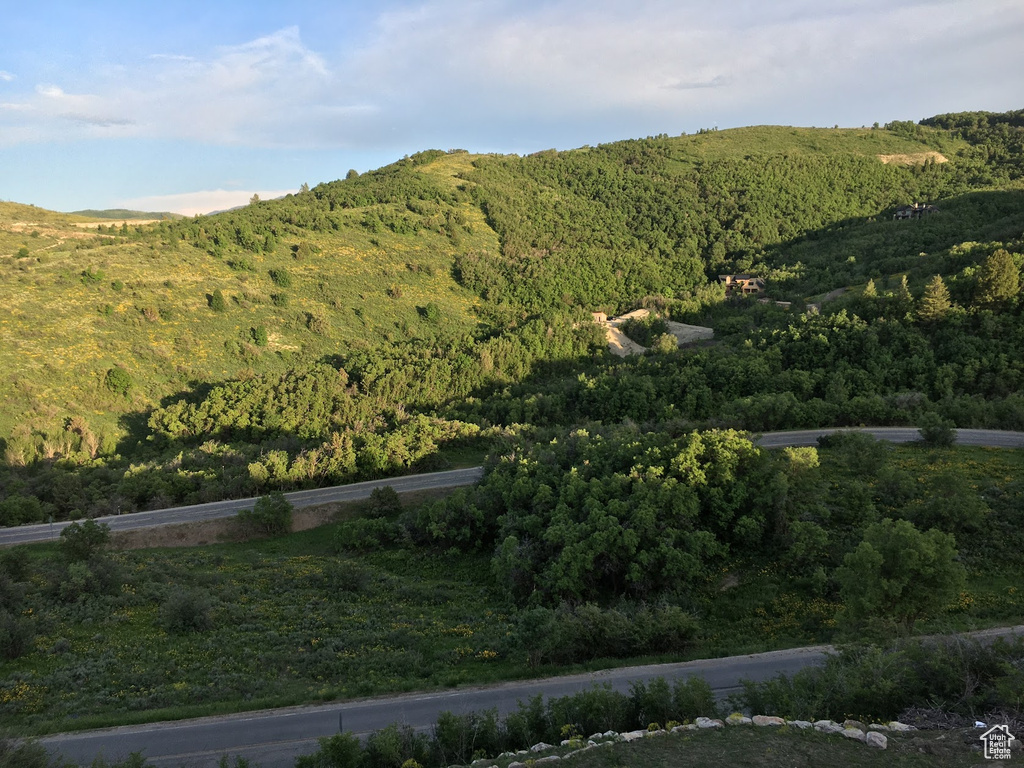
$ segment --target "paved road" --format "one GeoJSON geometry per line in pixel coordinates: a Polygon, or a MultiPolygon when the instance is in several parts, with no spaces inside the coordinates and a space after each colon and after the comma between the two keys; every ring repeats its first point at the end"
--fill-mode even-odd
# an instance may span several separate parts
{"type": "MultiPolygon", "coordinates": [[[[470,485],[478,481],[483,475],[482,466],[463,469],[370,481],[340,486],[291,492],[285,495],[297,509],[327,503],[358,500],[368,498],[374,489],[389,485],[399,492],[405,492],[470,485]]],[[[234,516],[242,509],[251,509],[257,498],[245,498],[121,515],[96,518],[97,522],[106,523],[112,531],[131,530],[180,523],[203,521],[234,516]]],[[[0,529],[0,547],[56,539],[68,521],[51,525],[42,524],[0,529]]]]}
{"type": "MultiPolygon", "coordinates": [[[[701,675],[721,699],[739,689],[739,680],[765,681],[781,673],[791,674],[803,668],[821,664],[832,646],[816,646],[742,656],[607,670],[591,673],[465,689],[387,697],[316,706],[296,707],[226,716],[54,735],[41,740],[50,753],[85,765],[100,753],[109,761],[122,759],[137,750],[157,768],[214,768],[222,755],[246,757],[264,768],[292,768],[296,756],[316,751],[318,737],[336,734],[341,726],[347,731],[361,736],[397,721],[421,730],[429,728],[442,710],[461,713],[497,708],[502,715],[514,710],[518,703],[541,693],[548,697],[568,696],[597,684],[607,684],[616,690],[627,692],[630,682],[661,677],[671,680],[701,675]]],[[[1024,634],[1024,626],[979,631],[970,635],[982,640],[1024,634]]]]}
{"type": "MultiPolygon", "coordinates": [[[[876,438],[896,443],[916,442],[922,439],[919,430],[914,427],[857,427],[774,432],[765,433],[755,440],[757,444],[767,448],[816,445],[819,437],[838,432],[854,431],[870,434],[876,438]]],[[[989,447],[1012,448],[1024,448],[1024,432],[972,429],[956,429],[956,444],[989,447]]]]}
{"type": "Polygon", "coordinates": [[[339,731],[339,715],[345,730],[361,736],[397,721],[419,728],[428,728],[442,711],[461,713],[497,707],[501,715],[515,709],[517,704],[539,693],[556,697],[578,692],[598,683],[607,683],[617,690],[627,691],[630,681],[664,676],[667,680],[701,674],[722,696],[737,688],[740,678],[763,680],[782,672],[791,673],[806,666],[821,663],[828,648],[823,646],[730,658],[628,668],[487,687],[363,700],[322,706],[297,707],[230,716],[53,736],[42,741],[51,752],[85,764],[101,752],[108,760],[120,759],[136,749],[160,768],[183,765],[192,768],[212,768],[223,754],[238,755],[254,760],[263,768],[293,767],[295,756],[317,750],[317,737],[333,735],[339,731]]]}

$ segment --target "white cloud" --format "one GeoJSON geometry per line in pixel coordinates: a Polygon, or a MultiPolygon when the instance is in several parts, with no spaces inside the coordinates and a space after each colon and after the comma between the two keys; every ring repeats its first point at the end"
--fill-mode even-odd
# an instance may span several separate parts
{"type": "Polygon", "coordinates": [[[0,81],[7,82],[11,82],[15,80],[15,76],[11,73],[6,71],[0,70],[0,81]]]}
{"type": "MultiPolygon", "coordinates": [[[[133,210],[178,213],[188,216],[230,209],[248,204],[254,193],[250,191],[217,189],[165,195],[135,198],[121,201],[116,206],[133,210]]],[[[261,200],[269,200],[281,197],[298,190],[265,190],[254,192],[259,196],[261,200]]]]}
{"type": "Polygon", "coordinates": [[[1015,72],[1024,71],[1024,6],[1017,0],[925,0],[895,4],[885,0],[779,1],[721,0],[713,5],[695,0],[555,0],[534,4],[428,0],[380,15],[372,35],[346,50],[310,50],[294,27],[202,55],[152,54],[134,66],[108,66],[87,74],[88,88],[54,83],[0,105],[0,143],[104,137],[183,139],[207,144],[365,150],[403,146],[412,149],[486,142],[495,147],[550,146],[556,141],[586,143],[593,137],[618,138],[643,132],[768,121],[824,124],[922,117],[940,110],[1020,107],[1024,92],[1015,72]]]}

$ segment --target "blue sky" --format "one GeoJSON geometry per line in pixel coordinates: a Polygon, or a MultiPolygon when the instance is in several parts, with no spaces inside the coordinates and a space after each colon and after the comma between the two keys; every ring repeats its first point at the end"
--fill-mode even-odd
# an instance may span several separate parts
{"type": "Polygon", "coordinates": [[[195,213],[244,203],[255,192],[270,197],[343,176],[349,168],[365,171],[426,148],[523,153],[651,135],[761,124],[857,126],[963,110],[1024,108],[1024,4],[1019,0],[715,0],[445,0],[352,2],[348,0],[123,2],[4,2],[0,25],[0,198],[57,210],[122,207],[195,213]]]}

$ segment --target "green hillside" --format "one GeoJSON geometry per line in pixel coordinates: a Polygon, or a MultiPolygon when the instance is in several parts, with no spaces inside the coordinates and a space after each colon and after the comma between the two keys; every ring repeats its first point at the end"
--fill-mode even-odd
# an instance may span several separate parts
{"type": "Polygon", "coordinates": [[[7,520],[33,519],[49,508],[61,515],[152,505],[369,476],[420,466],[442,444],[431,440],[411,450],[413,414],[443,425],[441,443],[521,423],[559,425],[594,419],[725,419],[727,425],[750,428],[907,420],[949,395],[963,399],[943,412],[964,425],[1016,424],[1019,364],[1000,357],[999,345],[1018,334],[1016,303],[978,300],[985,260],[1003,250],[1019,269],[1024,216],[1020,113],[977,113],[869,129],[759,127],[642,139],[524,157],[426,151],[366,174],[221,214],[140,225],[94,220],[7,203],[0,207],[0,348],[0,426],[5,468],[36,501],[7,520]],[[602,331],[581,321],[593,310],[624,311],[643,303],[679,320],[712,324],[728,348],[618,363],[602,356],[602,331]],[[796,309],[831,289],[854,288],[844,301],[853,323],[793,314],[724,301],[717,275],[743,270],[766,277],[769,297],[794,302],[796,309]],[[875,323],[902,319],[933,274],[943,274],[957,310],[950,317],[977,339],[967,352],[928,323],[875,323]],[[882,339],[860,359],[795,358],[784,350],[806,344],[805,324],[830,337],[882,339]],[[301,428],[278,409],[303,413],[305,391],[329,392],[344,391],[319,406],[332,416],[301,428]],[[292,466],[307,451],[351,443],[331,472],[292,466]],[[215,438],[232,457],[221,469],[238,477],[212,484],[204,438],[215,438]],[[83,489],[60,501],[44,488],[51,472],[69,473],[83,489]],[[893,221],[895,207],[914,201],[931,202],[940,212],[922,220],[893,221]],[[153,488],[123,487],[131,464],[161,478],[153,488]],[[249,471],[276,439],[284,468],[249,471]],[[870,282],[881,298],[869,306],[849,303],[870,282]],[[372,447],[400,426],[410,434],[388,450],[372,447]],[[919,392],[910,409],[884,400],[901,392],[919,392]],[[176,461],[184,449],[202,469],[190,474],[176,461]],[[870,354],[897,361],[873,376],[870,354]],[[769,392],[761,373],[740,374],[743,367],[775,371],[769,392]],[[909,297],[884,299],[909,276],[909,297]],[[317,364],[341,370],[337,383],[327,382],[317,364]],[[677,393],[680,376],[704,389],[677,393]],[[714,383],[724,369],[734,370],[725,387],[714,383]],[[895,344],[923,349],[909,359],[895,344]]]}

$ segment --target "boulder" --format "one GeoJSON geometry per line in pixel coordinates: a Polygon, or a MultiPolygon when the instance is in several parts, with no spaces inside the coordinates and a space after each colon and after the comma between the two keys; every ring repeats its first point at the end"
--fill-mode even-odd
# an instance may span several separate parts
{"type": "Polygon", "coordinates": [[[766,726],[781,726],[785,725],[785,721],[783,718],[772,716],[756,715],[751,719],[754,725],[763,727],[766,726]]]}
{"type": "Polygon", "coordinates": [[[725,720],[726,725],[748,725],[752,723],[752,719],[739,713],[732,713],[725,720]]]}
{"type": "Polygon", "coordinates": [[[698,717],[695,722],[696,726],[701,729],[714,728],[719,728],[724,727],[723,721],[718,719],[713,719],[705,717],[698,717]]]}
{"type": "Polygon", "coordinates": [[[533,760],[534,765],[536,765],[558,761],[562,759],[559,755],[551,755],[540,758],[533,760]]]}
{"type": "Polygon", "coordinates": [[[530,747],[530,752],[537,753],[549,750],[554,748],[553,745],[548,744],[543,742],[540,742],[530,747]]]}
{"type": "Polygon", "coordinates": [[[873,747],[881,749],[887,749],[887,737],[878,731],[869,731],[866,736],[865,740],[867,745],[873,747]]]}
{"type": "Polygon", "coordinates": [[[843,722],[844,728],[855,728],[863,731],[866,730],[865,724],[859,721],[848,719],[843,722]]]}
{"type": "Polygon", "coordinates": [[[620,734],[621,738],[625,741],[629,742],[643,738],[647,735],[647,730],[635,730],[637,731],[628,732],[620,734]]]}
{"type": "Polygon", "coordinates": [[[789,726],[801,729],[808,729],[813,728],[813,723],[805,720],[787,720],[786,723],[789,726]]]}
{"type": "Polygon", "coordinates": [[[906,724],[896,721],[892,721],[888,723],[889,729],[894,732],[906,732],[918,730],[914,726],[906,724]]]}
{"type": "Polygon", "coordinates": [[[842,732],[843,728],[841,725],[830,720],[818,720],[813,725],[814,729],[820,732],[829,733],[837,733],[842,732]]]}
{"type": "Polygon", "coordinates": [[[861,728],[844,727],[841,731],[841,734],[845,737],[863,742],[864,742],[866,738],[865,733],[861,728]]]}
{"type": "Polygon", "coordinates": [[[889,726],[883,724],[873,723],[868,726],[868,729],[872,731],[885,732],[890,731],[889,726]]]}

